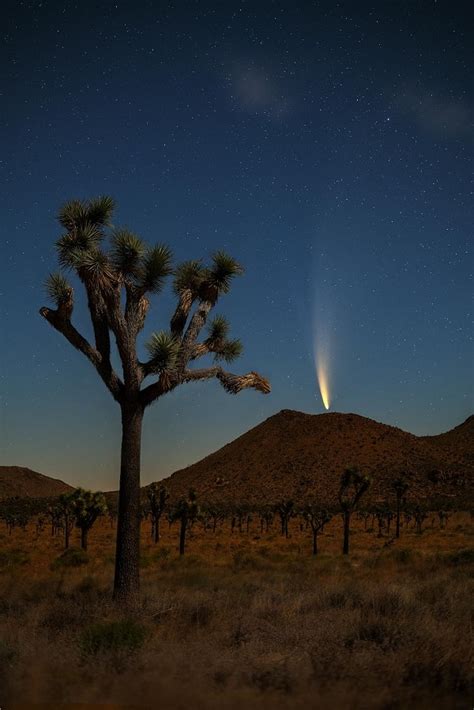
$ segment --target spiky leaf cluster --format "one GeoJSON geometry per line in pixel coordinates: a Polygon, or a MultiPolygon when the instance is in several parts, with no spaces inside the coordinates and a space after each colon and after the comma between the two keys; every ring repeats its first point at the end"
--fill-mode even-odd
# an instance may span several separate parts
{"type": "Polygon", "coordinates": [[[224,340],[227,336],[229,332],[230,328],[228,321],[224,316],[220,315],[216,315],[213,319],[208,325],[208,341],[219,341],[224,340]]]}
{"type": "Polygon", "coordinates": [[[144,243],[138,236],[126,229],[115,230],[111,237],[112,247],[110,258],[113,265],[117,272],[125,276],[139,276],[140,272],[142,258],[144,257],[146,249],[144,243]]]}
{"type": "Polygon", "coordinates": [[[141,270],[137,282],[137,286],[144,291],[155,293],[159,293],[163,287],[165,278],[172,273],[172,252],[166,245],[158,245],[148,249],[143,257],[141,270]]]}
{"type": "Polygon", "coordinates": [[[228,293],[233,277],[243,274],[243,267],[232,257],[221,251],[217,251],[212,256],[212,265],[209,269],[206,278],[208,285],[216,289],[218,293],[228,293]]]}
{"type": "Polygon", "coordinates": [[[242,355],[243,347],[241,341],[237,339],[227,340],[230,328],[228,321],[224,316],[218,315],[210,322],[208,329],[208,337],[205,342],[214,353],[214,358],[216,362],[223,361],[230,363],[242,355]]]}
{"type": "Polygon", "coordinates": [[[48,296],[55,304],[58,307],[69,300],[72,295],[72,288],[65,277],[60,273],[51,273],[45,281],[45,289],[48,296]]]}
{"type": "Polygon", "coordinates": [[[233,339],[225,342],[214,356],[214,360],[217,362],[223,361],[229,364],[235,360],[240,357],[243,351],[243,347],[242,342],[238,339],[233,339]]]}
{"type": "Polygon", "coordinates": [[[66,203],[60,208],[58,215],[58,219],[61,225],[69,232],[74,232],[85,228],[89,225],[94,225],[97,227],[102,227],[109,224],[115,205],[114,200],[108,196],[101,196],[87,201],[79,200],[73,200],[66,203]]]}
{"type": "Polygon", "coordinates": [[[153,372],[159,373],[166,371],[172,371],[175,367],[180,348],[180,342],[171,333],[164,331],[160,331],[152,334],[150,339],[146,345],[150,358],[150,362],[153,372]]]}
{"type": "Polygon", "coordinates": [[[206,270],[200,260],[188,260],[178,265],[174,273],[174,277],[173,288],[176,295],[180,296],[187,292],[193,297],[197,296],[202,283],[206,275],[206,270]]]}

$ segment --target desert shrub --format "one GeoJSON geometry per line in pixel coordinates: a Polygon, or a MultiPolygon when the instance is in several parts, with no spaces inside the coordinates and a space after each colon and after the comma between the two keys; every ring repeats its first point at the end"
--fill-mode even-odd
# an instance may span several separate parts
{"type": "Polygon", "coordinates": [[[233,555],[233,567],[237,570],[242,570],[246,569],[253,570],[260,570],[268,568],[268,562],[261,556],[254,555],[243,550],[237,550],[233,555]]]}
{"type": "Polygon", "coordinates": [[[59,600],[52,604],[45,613],[41,621],[41,626],[50,634],[54,635],[78,626],[84,623],[85,607],[70,603],[70,600],[59,600]]]}
{"type": "Polygon", "coordinates": [[[190,611],[189,622],[190,620],[191,625],[198,626],[208,626],[211,620],[214,615],[214,610],[212,606],[208,604],[204,603],[199,603],[193,607],[190,611]]]}
{"type": "Polygon", "coordinates": [[[12,549],[10,550],[4,550],[0,551],[0,570],[10,568],[27,564],[30,560],[29,554],[21,549],[12,549]]]}
{"type": "Polygon", "coordinates": [[[250,685],[256,687],[260,692],[273,691],[289,694],[292,690],[293,685],[292,680],[288,672],[285,668],[276,667],[272,668],[253,671],[250,677],[250,685]]]}
{"type": "Polygon", "coordinates": [[[72,547],[65,550],[51,565],[52,570],[65,567],[79,567],[88,563],[89,562],[89,558],[86,552],[79,548],[72,548],[72,547]]]}
{"type": "Polygon", "coordinates": [[[94,576],[88,575],[81,579],[81,580],[74,589],[74,595],[77,597],[89,597],[93,596],[96,597],[101,596],[102,591],[99,586],[98,580],[94,576]]]}
{"type": "Polygon", "coordinates": [[[406,548],[402,549],[396,549],[391,551],[390,556],[395,562],[403,565],[407,564],[411,562],[416,558],[417,554],[413,550],[406,548]]]}
{"type": "Polygon", "coordinates": [[[152,555],[153,559],[158,561],[161,560],[165,560],[169,558],[171,554],[171,548],[161,546],[152,555]]]}
{"type": "Polygon", "coordinates": [[[99,654],[110,652],[120,652],[128,654],[139,650],[145,642],[148,635],[146,628],[141,624],[131,619],[125,619],[119,621],[98,623],[91,626],[84,631],[81,636],[79,642],[80,651],[85,656],[95,656],[99,654]]]}
{"type": "Polygon", "coordinates": [[[461,565],[470,564],[474,563],[474,548],[466,548],[455,552],[449,553],[443,556],[444,561],[451,565],[456,566],[461,565]]]}
{"type": "Polygon", "coordinates": [[[0,669],[6,669],[7,666],[11,666],[17,660],[18,654],[17,650],[8,642],[0,638],[0,669]]]}

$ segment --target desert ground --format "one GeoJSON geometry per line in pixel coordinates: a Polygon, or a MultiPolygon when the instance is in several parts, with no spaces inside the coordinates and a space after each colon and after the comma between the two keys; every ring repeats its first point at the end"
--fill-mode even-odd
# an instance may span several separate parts
{"type": "Polygon", "coordinates": [[[111,601],[115,531],[113,521],[102,517],[91,530],[87,555],[79,551],[79,531],[73,531],[72,548],[65,557],[62,534],[53,536],[47,524],[38,532],[33,521],[25,529],[0,526],[0,707],[83,707],[240,708],[351,708],[356,709],[471,708],[474,688],[474,668],[472,611],[474,558],[472,516],[466,512],[454,513],[443,530],[435,512],[426,519],[421,535],[406,521],[398,540],[354,517],[349,557],[341,555],[342,525],[337,515],[319,536],[319,554],[313,557],[310,532],[291,519],[288,539],[281,535],[277,519],[264,534],[257,519],[240,533],[225,520],[214,532],[197,521],[190,532],[185,556],[178,556],[178,525],[162,521],[160,542],[153,544],[148,520],[142,526],[142,601],[138,609],[125,615],[111,601]]]}

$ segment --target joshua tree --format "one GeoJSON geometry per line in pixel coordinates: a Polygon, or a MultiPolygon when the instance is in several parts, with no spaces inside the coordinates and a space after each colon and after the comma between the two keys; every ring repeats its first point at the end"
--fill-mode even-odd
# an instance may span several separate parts
{"type": "Polygon", "coordinates": [[[438,513],[439,521],[441,530],[442,529],[444,529],[449,519],[450,515],[449,511],[443,510],[439,510],[438,513]]]}
{"type": "Polygon", "coordinates": [[[401,476],[393,480],[392,487],[395,492],[396,498],[396,538],[398,539],[400,536],[400,519],[401,507],[402,501],[408,490],[409,484],[403,476],[401,476]]]}
{"type": "Polygon", "coordinates": [[[46,512],[51,521],[51,535],[52,537],[56,536],[62,524],[62,512],[56,504],[55,506],[49,506],[46,512]]]}
{"type": "Polygon", "coordinates": [[[152,532],[155,543],[158,543],[160,538],[160,519],[165,509],[166,503],[169,497],[169,491],[162,485],[159,486],[157,483],[152,483],[147,489],[147,495],[152,524],[152,532]]]}
{"type": "Polygon", "coordinates": [[[74,502],[73,493],[68,494],[63,494],[59,496],[58,502],[56,507],[62,519],[64,528],[65,542],[65,549],[69,549],[70,534],[74,525],[74,517],[75,513],[74,508],[74,502]]]}
{"type": "Polygon", "coordinates": [[[274,517],[274,512],[270,506],[263,506],[260,511],[260,529],[263,534],[265,527],[265,531],[268,532],[269,528],[273,521],[274,517]]]}
{"type": "Polygon", "coordinates": [[[81,530],[81,545],[82,549],[87,550],[88,542],[88,533],[99,516],[107,513],[107,507],[104,495],[100,492],[94,492],[78,488],[69,495],[71,502],[71,506],[73,513],[76,526],[81,530]]]}
{"type": "Polygon", "coordinates": [[[276,506],[276,510],[280,516],[281,526],[281,534],[288,538],[289,534],[288,527],[289,519],[293,513],[294,506],[294,502],[291,500],[283,500],[276,506]]]}
{"type": "Polygon", "coordinates": [[[332,516],[327,510],[323,510],[314,504],[310,503],[303,508],[302,513],[303,517],[309,524],[312,530],[313,544],[313,555],[316,555],[318,551],[317,541],[319,532],[323,530],[324,526],[331,520],[332,516]]]}
{"type": "Polygon", "coordinates": [[[210,504],[206,506],[205,512],[208,517],[212,522],[212,530],[215,534],[217,527],[218,523],[224,520],[226,516],[226,511],[223,507],[216,504],[210,504]]]}
{"type": "Polygon", "coordinates": [[[413,517],[415,521],[416,529],[417,534],[421,535],[422,531],[422,526],[427,517],[427,512],[421,508],[421,507],[418,503],[413,509],[413,517]]]}
{"type": "Polygon", "coordinates": [[[363,520],[364,524],[364,531],[367,531],[367,524],[369,519],[371,515],[370,511],[364,510],[358,512],[358,519],[363,520]]]}
{"type": "Polygon", "coordinates": [[[341,477],[339,496],[339,502],[341,507],[343,519],[343,554],[349,554],[350,521],[352,513],[356,510],[358,503],[369,487],[371,480],[368,476],[364,475],[356,468],[350,468],[345,470],[341,477]]]}
{"type": "Polygon", "coordinates": [[[71,322],[74,303],[73,289],[62,273],[51,274],[46,283],[47,292],[55,305],[54,309],[43,307],[39,313],[78,350],[89,360],[121,409],[122,437],[114,596],[123,601],[133,601],[139,593],[140,496],[140,463],[142,423],[145,409],[162,396],[184,383],[216,378],[228,393],[236,394],[246,387],[268,394],[270,387],[268,381],[255,372],[240,376],[229,373],[218,364],[201,369],[191,369],[189,364],[210,353],[216,361],[230,362],[240,355],[242,348],[239,340],[229,339],[227,321],[221,316],[214,317],[205,338],[198,340],[211,312],[221,295],[229,291],[233,277],[242,273],[242,268],[234,259],[221,252],[214,253],[209,267],[198,261],[186,261],[173,270],[171,251],[165,246],[147,247],[142,240],[128,230],[110,229],[111,249],[103,248],[115,204],[109,196],[85,201],[74,200],[63,206],[57,217],[64,232],[56,244],[61,267],[75,272],[84,287],[95,339],[91,344],[71,322]],[[137,338],[144,325],[150,304],[149,296],[160,292],[167,276],[173,274],[177,306],[171,318],[169,331],[154,332],[148,343],[149,360],[140,361],[137,354],[137,338]],[[121,377],[112,367],[111,337],[115,340],[122,371],[121,377]],[[148,376],[153,381],[146,386],[142,384],[148,376]]]}
{"type": "Polygon", "coordinates": [[[195,492],[192,488],[189,492],[188,497],[180,499],[172,512],[173,520],[180,520],[180,526],[179,549],[179,554],[184,555],[185,551],[186,535],[188,524],[192,523],[199,514],[199,507],[197,503],[197,497],[195,492]]]}

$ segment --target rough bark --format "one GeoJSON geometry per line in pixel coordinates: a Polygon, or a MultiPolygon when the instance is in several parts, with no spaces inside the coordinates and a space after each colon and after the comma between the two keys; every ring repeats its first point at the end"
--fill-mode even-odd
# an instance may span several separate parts
{"type": "Polygon", "coordinates": [[[179,553],[180,555],[184,555],[185,551],[185,543],[187,523],[187,519],[184,517],[182,518],[181,519],[180,532],[179,549],[179,553]]]}
{"type": "Polygon", "coordinates": [[[344,530],[343,547],[343,554],[349,554],[349,547],[350,525],[350,512],[345,510],[344,515],[343,526],[344,530]]]}
{"type": "Polygon", "coordinates": [[[396,521],[396,538],[398,539],[400,536],[400,514],[401,502],[399,497],[397,494],[397,500],[396,521]]]}
{"type": "Polygon", "coordinates": [[[117,530],[116,558],[114,588],[114,599],[124,603],[132,603],[137,599],[139,592],[139,563],[141,511],[140,506],[140,457],[143,410],[139,404],[126,405],[122,405],[122,431],[121,464],[117,530]]]}

